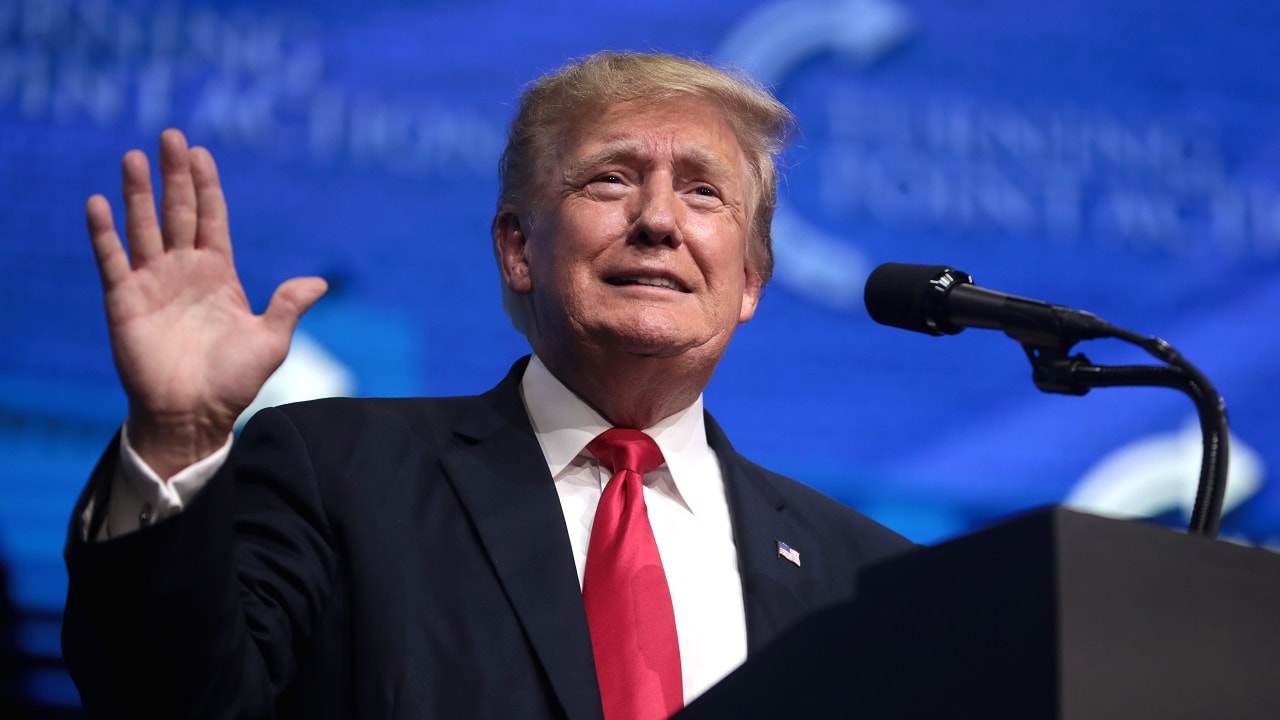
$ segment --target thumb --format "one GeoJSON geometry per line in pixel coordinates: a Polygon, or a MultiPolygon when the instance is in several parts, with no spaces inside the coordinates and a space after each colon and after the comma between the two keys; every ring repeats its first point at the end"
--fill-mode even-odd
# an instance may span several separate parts
{"type": "Polygon", "coordinates": [[[275,291],[263,316],[265,323],[274,331],[288,335],[292,334],[301,315],[326,293],[328,288],[326,281],[318,277],[301,277],[289,280],[281,284],[275,291]]]}

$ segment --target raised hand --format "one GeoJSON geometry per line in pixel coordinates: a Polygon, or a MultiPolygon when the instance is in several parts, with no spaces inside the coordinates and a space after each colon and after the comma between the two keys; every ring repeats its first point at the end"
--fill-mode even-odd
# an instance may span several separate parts
{"type": "Polygon", "coordinates": [[[182,132],[170,129],[161,135],[159,167],[163,191],[158,219],[147,158],[140,150],[129,151],[123,159],[122,181],[128,254],[116,232],[109,203],[101,194],[90,197],[86,205],[88,227],[102,281],[108,326],[116,367],[129,402],[128,430],[133,448],[163,479],[211,453],[224,443],[238,417],[286,355],[297,320],[328,288],[322,278],[294,278],[279,286],[262,316],[253,315],[234,267],[225,202],[212,154],[202,148],[189,148],[182,132]]]}

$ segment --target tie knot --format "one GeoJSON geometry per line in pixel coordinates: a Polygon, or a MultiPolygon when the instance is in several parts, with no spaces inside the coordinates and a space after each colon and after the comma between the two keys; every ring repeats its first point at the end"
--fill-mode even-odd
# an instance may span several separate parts
{"type": "Polygon", "coordinates": [[[625,470],[631,470],[642,475],[658,467],[664,461],[661,451],[653,439],[641,431],[627,428],[612,428],[599,435],[587,445],[587,449],[599,460],[616,473],[625,470]]]}

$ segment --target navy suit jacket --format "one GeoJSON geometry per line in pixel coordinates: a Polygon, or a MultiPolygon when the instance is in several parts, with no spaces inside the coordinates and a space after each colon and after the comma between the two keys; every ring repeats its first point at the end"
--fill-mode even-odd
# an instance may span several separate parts
{"type": "MultiPolygon", "coordinates": [[[[329,399],[264,410],[253,418],[233,448],[231,459],[179,516],[102,544],[83,542],[79,512],[90,495],[103,502],[118,448],[108,448],[78,506],[65,551],[70,579],[63,638],[66,660],[89,713],[102,717],[497,718],[602,718],[585,613],[560,503],[518,391],[523,359],[496,388],[481,396],[426,399],[329,399]]],[[[749,651],[754,652],[808,613],[852,596],[860,567],[910,547],[910,542],[843,505],[750,462],[735,452],[718,426],[707,417],[708,440],[722,462],[742,578],[749,651]],[[802,566],[778,557],[778,539],[801,552],[802,566]]]]}

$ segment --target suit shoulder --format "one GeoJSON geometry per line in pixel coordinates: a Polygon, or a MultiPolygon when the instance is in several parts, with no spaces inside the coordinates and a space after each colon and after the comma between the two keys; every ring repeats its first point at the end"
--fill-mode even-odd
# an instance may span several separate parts
{"type": "Polygon", "coordinates": [[[856,509],[799,481],[766,468],[739,455],[742,470],[775,494],[779,504],[784,505],[792,514],[801,516],[824,533],[844,535],[852,542],[882,547],[886,551],[895,551],[916,547],[910,540],[856,509]]]}
{"type": "Polygon", "coordinates": [[[241,434],[241,440],[267,435],[279,436],[283,433],[296,436],[316,458],[381,453],[411,447],[424,451],[451,445],[459,431],[485,406],[482,395],[432,398],[327,398],[288,404],[262,410],[251,419],[241,434]]]}
{"type": "Polygon", "coordinates": [[[419,397],[363,398],[337,397],[317,399],[282,405],[268,409],[283,413],[296,423],[309,425],[320,423],[330,425],[358,425],[371,422],[401,422],[416,423],[435,418],[446,420],[457,417],[467,412],[479,402],[480,396],[455,396],[451,397],[419,397]]]}

